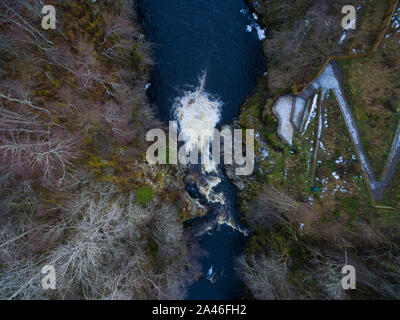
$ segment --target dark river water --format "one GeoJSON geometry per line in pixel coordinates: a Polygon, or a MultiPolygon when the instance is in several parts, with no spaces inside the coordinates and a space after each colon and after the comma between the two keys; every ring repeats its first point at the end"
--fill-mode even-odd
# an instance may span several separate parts
{"type": "MultiPolygon", "coordinates": [[[[221,102],[219,124],[228,123],[237,116],[238,110],[254,86],[258,77],[262,75],[265,69],[260,30],[255,19],[243,0],[138,0],[138,12],[147,38],[153,45],[153,74],[148,93],[153,103],[158,106],[161,119],[165,121],[173,120],[173,106],[176,99],[199,86],[199,79],[202,74],[206,74],[204,90],[221,102]]],[[[189,288],[187,299],[240,299],[242,285],[235,271],[235,259],[242,251],[245,238],[242,234],[225,224],[220,225],[213,223],[213,229],[195,238],[209,254],[201,259],[203,277],[189,288]]],[[[221,210],[225,210],[236,219],[238,215],[235,209],[235,191],[228,179],[219,171],[219,177],[222,181],[214,190],[223,194],[225,199],[224,204],[208,203],[209,214],[204,220],[213,220],[221,210]]],[[[196,188],[188,186],[187,190],[191,193],[196,188]]]]}

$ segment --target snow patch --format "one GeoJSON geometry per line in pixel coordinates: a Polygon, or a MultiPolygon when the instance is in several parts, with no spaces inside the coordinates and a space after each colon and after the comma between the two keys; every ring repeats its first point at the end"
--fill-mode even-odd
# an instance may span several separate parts
{"type": "Polygon", "coordinates": [[[333,175],[335,179],[338,180],[340,179],[340,177],[336,172],[332,172],[332,177],[333,175]]]}
{"type": "Polygon", "coordinates": [[[344,40],[345,40],[346,36],[346,32],[345,31],[339,40],[338,44],[339,43],[341,45],[342,45],[344,40]]]}

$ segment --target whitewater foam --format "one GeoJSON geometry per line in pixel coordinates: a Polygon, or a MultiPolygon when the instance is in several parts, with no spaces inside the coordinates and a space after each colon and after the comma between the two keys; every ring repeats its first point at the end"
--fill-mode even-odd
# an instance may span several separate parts
{"type": "Polygon", "coordinates": [[[210,202],[215,203],[219,203],[223,205],[225,204],[225,199],[223,193],[215,193],[213,189],[220,184],[221,180],[219,177],[213,176],[204,176],[203,178],[204,184],[200,184],[199,187],[199,192],[210,202]]]}
{"type": "Polygon", "coordinates": [[[193,91],[187,91],[182,97],[178,98],[174,105],[174,115],[178,122],[180,134],[185,143],[185,149],[187,153],[201,151],[202,155],[202,161],[203,167],[206,172],[217,172],[215,163],[211,155],[210,150],[215,128],[220,119],[220,111],[222,103],[219,99],[213,97],[204,90],[206,78],[206,72],[199,78],[199,87],[193,91]]]}

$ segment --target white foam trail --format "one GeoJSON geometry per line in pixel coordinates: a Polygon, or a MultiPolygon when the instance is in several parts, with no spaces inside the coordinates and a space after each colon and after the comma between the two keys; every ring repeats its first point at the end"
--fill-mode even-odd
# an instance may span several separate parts
{"type": "Polygon", "coordinates": [[[224,193],[216,193],[212,190],[221,183],[221,179],[217,177],[212,176],[205,178],[206,185],[200,185],[199,188],[199,192],[206,197],[206,199],[210,202],[215,203],[219,203],[223,205],[225,204],[225,198],[223,194],[224,193]]]}
{"type": "Polygon", "coordinates": [[[178,99],[177,100],[174,105],[174,115],[178,122],[181,136],[182,135],[185,142],[185,147],[187,152],[201,150],[204,154],[203,160],[209,160],[202,164],[206,172],[216,171],[216,165],[211,156],[210,151],[210,147],[213,137],[214,129],[219,121],[220,119],[220,110],[222,103],[218,99],[214,98],[204,90],[206,78],[205,72],[199,80],[200,83],[198,88],[194,91],[185,92],[184,96],[178,99]]]}
{"type": "Polygon", "coordinates": [[[219,214],[217,218],[217,223],[220,225],[226,225],[237,231],[241,233],[245,236],[248,236],[248,230],[247,230],[239,225],[237,224],[232,215],[228,214],[219,214]]]}

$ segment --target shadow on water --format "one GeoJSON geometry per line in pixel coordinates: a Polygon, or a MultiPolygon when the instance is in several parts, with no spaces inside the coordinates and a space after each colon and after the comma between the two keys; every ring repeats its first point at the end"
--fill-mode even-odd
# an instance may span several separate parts
{"type": "MultiPolygon", "coordinates": [[[[173,119],[173,106],[176,99],[199,86],[199,77],[204,71],[207,75],[204,89],[207,93],[218,98],[221,102],[219,124],[230,122],[237,114],[239,108],[254,86],[258,77],[262,74],[265,68],[261,42],[255,29],[250,33],[248,26],[256,23],[243,0],[138,0],[138,12],[147,38],[153,45],[153,59],[154,63],[152,81],[148,93],[153,103],[158,106],[161,118],[166,122],[173,119]]],[[[238,215],[235,209],[235,192],[233,186],[219,169],[211,178],[218,178],[222,181],[213,189],[213,193],[223,195],[223,203],[210,200],[199,192],[199,180],[209,178],[209,174],[202,173],[198,166],[192,166],[188,174],[197,178],[189,182],[185,177],[186,188],[190,195],[200,199],[207,207],[209,212],[207,216],[189,221],[187,225],[208,255],[201,258],[203,277],[189,288],[187,299],[236,299],[241,297],[241,283],[234,270],[235,258],[242,252],[245,237],[226,223],[220,223],[226,221],[237,223],[238,215]]]]}

